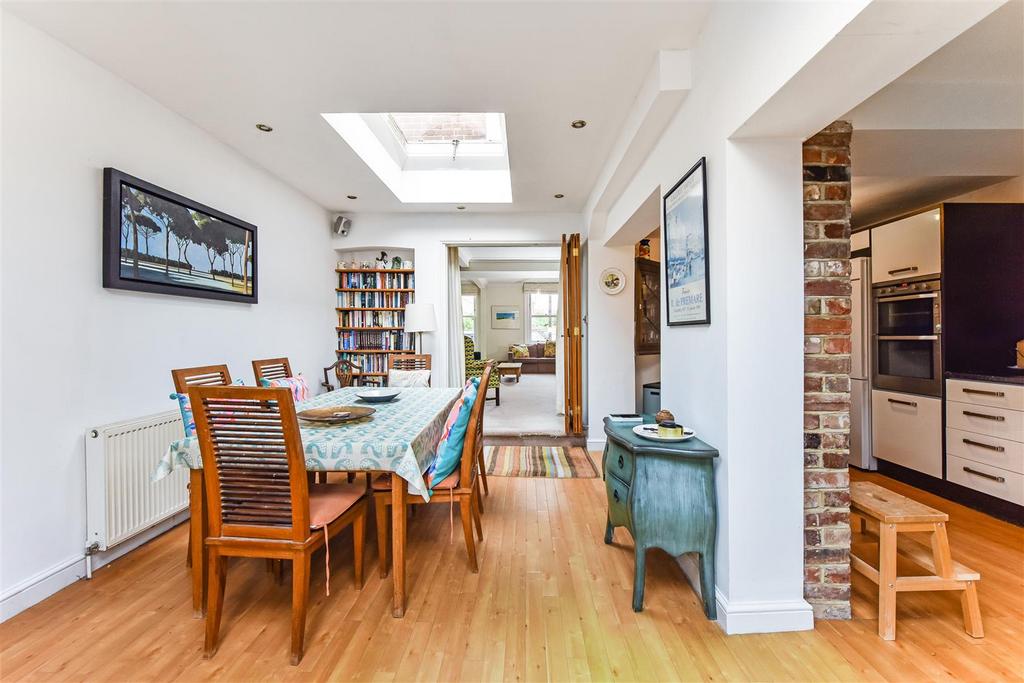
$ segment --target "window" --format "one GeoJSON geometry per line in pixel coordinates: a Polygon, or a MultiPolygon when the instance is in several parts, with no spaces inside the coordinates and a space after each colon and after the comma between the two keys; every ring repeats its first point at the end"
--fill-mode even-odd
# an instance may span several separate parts
{"type": "Polygon", "coordinates": [[[477,294],[462,294],[462,311],[463,331],[465,335],[473,339],[475,345],[477,341],[476,323],[477,317],[477,294]]]}
{"type": "Polygon", "coordinates": [[[554,341],[556,337],[558,306],[558,294],[553,292],[530,292],[528,296],[529,316],[529,342],[533,343],[549,341],[554,341]]]}

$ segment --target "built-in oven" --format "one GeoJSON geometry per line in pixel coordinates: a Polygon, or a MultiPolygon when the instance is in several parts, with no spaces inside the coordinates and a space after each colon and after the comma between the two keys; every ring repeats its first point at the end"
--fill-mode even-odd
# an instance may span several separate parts
{"type": "Polygon", "coordinates": [[[935,280],[882,285],[874,288],[874,329],[873,386],[880,389],[934,396],[942,396],[941,301],[940,281],[935,280]]]}

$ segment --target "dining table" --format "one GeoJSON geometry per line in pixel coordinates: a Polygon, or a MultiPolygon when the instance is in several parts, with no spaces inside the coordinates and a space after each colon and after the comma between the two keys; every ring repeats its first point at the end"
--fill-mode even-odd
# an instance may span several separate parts
{"type": "MultiPolygon", "coordinates": [[[[448,415],[461,393],[460,388],[403,387],[395,399],[382,403],[367,403],[357,396],[366,388],[348,387],[321,394],[304,401],[296,402],[296,410],[340,406],[370,406],[376,411],[367,417],[334,425],[325,425],[298,421],[307,472],[325,472],[366,473],[369,478],[381,473],[391,474],[392,518],[392,538],[393,616],[404,617],[406,601],[406,582],[405,563],[407,491],[430,499],[424,475],[436,456],[436,448],[448,415]]],[[[199,439],[195,436],[187,436],[170,444],[151,477],[155,482],[177,468],[190,469],[189,483],[193,612],[198,618],[204,614],[207,583],[207,565],[204,547],[208,531],[204,481],[199,439]]]]}

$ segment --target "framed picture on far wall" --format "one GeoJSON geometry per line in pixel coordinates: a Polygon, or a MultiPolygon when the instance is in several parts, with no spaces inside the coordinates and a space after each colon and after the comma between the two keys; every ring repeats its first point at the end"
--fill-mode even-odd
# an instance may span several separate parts
{"type": "Polygon", "coordinates": [[[491,329],[505,329],[516,330],[520,329],[520,309],[518,306],[496,305],[491,305],[491,312],[492,317],[491,324],[491,329]]]}
{"type": "Polygon", "coordinates": [[[708,237],[706,175],[706,162],[703,156],[663,198],[664,252],[667,313],[668,326],[710,324],[710,312],[708,268],[708,237]]]}
{"type": "Polygon", "coordinates": [[[257,304],[258,279],[256,226],[112,168],[104,170],[103,287],[108,288],[257,304]]]}

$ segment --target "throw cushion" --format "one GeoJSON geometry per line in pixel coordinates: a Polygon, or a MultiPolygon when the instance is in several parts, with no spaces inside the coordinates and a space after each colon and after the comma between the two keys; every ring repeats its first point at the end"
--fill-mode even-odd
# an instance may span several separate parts
{"type": "Polygon", "coordinates": [[[455,471],[461,462],[462,452],[469,421],[470,414],[478,392],[478,382],[470,380],[467,384],[460,398],[453,407],[446,421],[437,449],[437,454],[432,469],[430,480],[439,483],[455,471]]]}
{"type": "Polygon", "coordinates": [[[297,376],[270,380],[264,378],[259,381],[264,388],[285,387],[291,390],[294,400],[297,402],[308,400],[309,396],[309,387],[307,381],[301,373],[297,376]]]}
{"type": "Polygon", "coordinates": [[[556,355],[556,345],[554,341],[547,341],[544,345],[543,357],[548,358],[554,358],[556,355]]]}
{"type": "Polygon", "coordinates": [[[510,350],[514,358],[525,358],[529,357],[529,350],[527,346],[521,344],[518,344],[510,346],[510,350]]]}
{"type": "Polygon", "coordinates": [[[394,369],[389,371],[388,376],[388,387],[428,387],[429,383],[431,372],[425,369],[419,370],[404,370],[394,369]]]}
{"type": "MultiPolygon", "coordinates": [[[[186,393],[171,393],[169,398],[178,401],[179,407],[181,413],[186,437],[191,437],[196,435],[196,428],[194,416],[190,401],[190,396],[186,393]]],[[[232,382],[232,385],[239,386],[244,386],[244,381],[240,379],[232,382]]]]}

